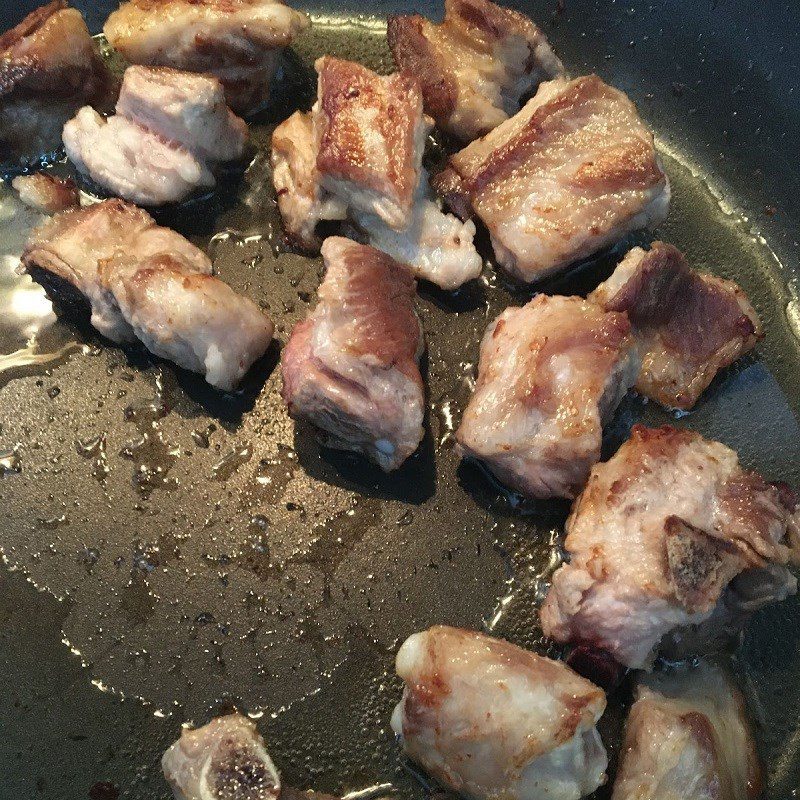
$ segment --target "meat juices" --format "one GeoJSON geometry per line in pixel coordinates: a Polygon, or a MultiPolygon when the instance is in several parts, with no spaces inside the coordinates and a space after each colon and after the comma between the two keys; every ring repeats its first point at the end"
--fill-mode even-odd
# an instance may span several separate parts
{"type": "Polygon", "coordinates": [[[276,0],[150,0],[130,0],[110,15],[103,28],[108,40],[130,63],[166,67],[215,75],[224,85],[227,103],[238,112],[244,112],[268,99],[271,80],[277,67],[280,50],[290,45],[296,36],[309,26],[309,17],[276,0]]]}
{"type": "Polygon", "coordinates": [[[228,798],[232,800],[277,800],[282,792],[279,774],[254,723],[238,713],[217,718],[201,728],[183,730],[180,738],[165,753],[161,762],[164,775],[173,790],[176,800],[212,800],[228,798]]]}
{"type": "Polygon", "coordinates": [[[735,452],[692,431],[670,428],[650,429],[636,425],[630,438],[610,461],[594,466],[587,488],[576,501],[567,522],[565,546],[571,561],[557,570],[540,613],[544,633],[560,642],[585,643],[606,650],[625,667],[649,669],[664,636],[678,636],[689,626],[699,629],[695,645],[702,649],[717,628],[742,622],[752,610],[795,593],[798,584],[787,567],[797,543],[798,517],[796,509],[786,507],[777,488],[755,473],[742,470],[735,452]]]}
{"type": "Polygon", "coordinates": [[[636,247],[629,252],[609,279],[598,286],[589,298],[610,311],[626,312],[631,320],[643,362],[636,386],[639,392],[669,408],[691,409],[718,372],[754,348],[763,333],[759,319],[744,292],[733,282],[692,270],[681,252],[668,243],[654,242],[648,252],[636,247]]]}
{"type": "Polygon", "coordinates": [[[321,247],[327,273],[318,291],[319,303],[305,321],[296,325],[282,354],[283,396],[292,417],[305,420],[314,425],[323,443],[331,447],[364,453],[386,471],[398,468],[417,448],[423,437],[424,391],[418,365],[424,346],[422,327],[414,310],[415,282],[406,268],[378,250],[342,238],[330,237],[321,247]]]}
{"type": "Polygon", "coordinates": [[[115,115],[106,120],[90,107],[84,107],[64,126],[63,141],[67,154],[80,172],[87,174],[96,182],[126,200],[148,206],[180,201],[199,188],[212,188],[216,183],[211,167],[218,162],[236,160],[244,154],[248,133],[246,124],[225,106],[222,88],[216,78],[164,68],[133,67],[126,69],[115,115]]]}
{"type": "Polygon", "coordinates": [[[426,171],[420,165],[430,121],[423,116],[421,91],[415,77],[401,73],[383,77],[360,65],[327,56],[315,63],[319,73],[318,100],[311,115],[295,114],[277,127],[273,135],[273,178],[285,229],[290,239],[306,249],[316,249],[320,244],[314,228],[322,220],[340,220],[349,216],[372,245],[408,265],[417,277],[425,278],[450,291],[479,275],[483,264],[473,244],[475,225],[444,214],[432,198],[426,171]]]}
{"type": "Polygon", "coordinates": [[[80,194],[74,182],[70,179],[62,179],[43,172],[16,176],[12,181],[12,188],[18,192],[21,202],[27,206],[41,213],[52,214],[80,205],[80,194]]]}
{"type": "Polygon", "coordinates": [[[22,256],[22,268],[40,278],[40,270],[67,282],[84,296],[90,305],[92,326],[117,344],[141,340],[151,351],[186,368],[204,374],[207,381],[218,388],[232,390],[254,362],[263,355],[272,340],[273,324],[250,300],[235,294],[226,284],[211,276],[212,266],[207,256],[178,233],[157,225],[145,211],[118,200],[110,200],[81,209],[72,209],[52,217],[33,232],[22,256]]]}
{"type": "Polygon", "coordinates": [[[657,158],[652,134],[639,117],[631,100],[593,75],[569,81],[560,78],[541,84],[536,95],[516,115],[450,158],[447,168],[434,179],[434,187],[462,218],[474,213],[488,228],[498,263],[519,280],[533,283],[616,242],[631,231],[658,224],[666,217],[670,195],[669,184],[657,158]]]}
{"type": "Polygon", "coordinates": [[[705,800],[754,800],[761,795],[761,770],[754,742],[748,725],[743,698],[724,671],[713,664],[702,663],[696,667],[680,667],[669,671],[644,676],[639,683],[626,727],[626,736],[612,800],[705,800]]]}
{"type": "Polygon", "coordinates": [[[99,101],[107,88],[109,76],[95,49],[91,36],[80,12],[68,6],[66,0],[55,0],[30,13],[19,25],[0,36],[0,144],[12,150],[38,156],[42,150],[52,150],[59,144],[61,127],[83,102],[99,101]]]}
{"type": "Polygon", "coordinates": [[[439,26],[419,15],[390,16],[388,22],[388,39],[395,61],[400,69],[419,77],[424,98],[426,113],[433,117],[438,127],[466,142],[484,135],[519,110],[521,97],[535,90],[539,83],[563,74],[563,66],[539,28],[524,14],[497,5],[487,0],[446,0],[444,22],[439,26]]]}
{"type": "Polygon", "coordinates": [[[578,800],[605,783],[606,753],[595,726],[606,706],[605,693],[565,665],[485,635],[444,626],[437,626],[409,637],[397,652],[396,669],[405,684],[403,697],[392,715],[392,728],[401,739],[405,753],[444,786],[474,800],[503,797],[507,800],[578,800]]]}
{"type": "Polygon", "coordinates": [[[475,392],[465,411],[456,438],[463,453],[483,462],[504,484],[530,498],[575,497],[585,485],[591,466],[599,460],[603,424],[607,422],[638,374],[639,364],[626,315],[605,312],[596,305],[580,298],[538,295],[523,308],[508,308],[488,327],[481,344],[478,379],[475,392]]]}

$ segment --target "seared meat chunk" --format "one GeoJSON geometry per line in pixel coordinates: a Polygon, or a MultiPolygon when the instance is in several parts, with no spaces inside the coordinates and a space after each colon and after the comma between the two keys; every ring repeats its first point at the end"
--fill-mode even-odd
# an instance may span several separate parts
{"type": "Polygon", "coordinates": [[[248,126],[226,106],[223,89],[219,81],[212,77],[173,69],[132,66],[126,70],[116,109],[117,113],[165,139],[184,147],[205,161],[226,162],[242,158],[248,138],[248,126]]]}
{"type": "Polygon", "coordinates": [[[80,172],[88,175],[97,183],[125,200],[145,206],[155,206],[182,200],[199,188],[212,188],[216,181],[206,164],[189,151],[179,145],[168,143],[155,134],[120,115],[105,119],[87,105],[64,127],[63,140],[67,155],[80,172]]]}
{"type": "Polygon", "coordinates": [[[90,107],[85,107],[64,127],[63,140],[67,153],[80,172],[88,174],[98,183],[129,201],[148,206],[180,201],[198,188],[210,188],[216,184],[209,163],[236,159],[243,155],[247,138],[247,126],[225,106],[220,84],[215,78],[177,71],[133,66],[126,71],[115,115],[106,121],[90,107]]]}
{"type": "Polygon", "coordinates": [[[763,334],[758,316],[740,287],[734,283],[711,275],[697,273],[691,269],[682,253],[670,245],[654,241],[649,252],[637,247],[629,252],[609,279],[598,287],[589,297],[607,310],[628,313],[644,363],[635,387],[643,394],[670,408],[691,409],[718,372],[752,349],[763,334]]]}
{"type": "Polygon", "coordinates": [[[292,416],[313,423],[325,444],[332,447],[364,453],[386,471],[398,468],[417,448],[423,436],[424,394],[418,364],[423,348],[422,328],[413,307],[415,283],[407,269],[379,251],[343,238],[331,237],[321,246],[327,272],[319,291],[319,304],[309,317],[295,327],[282,355],[283,395],[292,416]]]}
{"type": "Polygon", "coordinates": [[[670,187],[656,155],[653,137],[626,96],[592,75],[569,81],[560,78],[540,85],[538,92],[519,113],[450,158],[448,167],[433,181],[436,188],[458,214],[474,212],[488,227],[499,264],[522,281],[532,283],[617,241],[630,231],[659,223],[666,217],[670,187]]]}
{"type": "Polygon", "coordinates": [[[579,800],[605,782],[606,753],[595,725],[606,707],[605,693],[563,664],[479,633],[440,626],[409,636],[398,652],[395,668],[406,684],[403,696],[392,717],[392,728],[402,739],[404,751],[444,786],[475,800],[501,797],[510,800],[579,800]]]}
{"type": "Polygon", "coordinates": [[[690,626],[730,624],[756,608],[796,592],[796,580],[786,566],[792,556],[790,545],[796,542],[798,519],[795,509],[786,509],[777,488],[755,473],[742,470],[735,452],[694,432],[666,427],[655,430],[635,425],[631,437],[610,461],[595,466],[586,489],[575,503],[567,524],[565,545],[571,561],[557,570],[541,612],[542,630],[557,641],[586,643],[608,651],[618,662],[632,668],[649,668],[663,636],[690,626]]]}
{"type": "Polygon", "coordinates": [[[3,152],[2,161],[10,157],[23,160],[55,150],[60,142],[61,128],[84,102],[102,102],[111,82],[109,75],[96,51],[90,34],[80,12],[69,7],[65,0],[55,0],[30,13],[21,23],[0,37],[0,148],[3,152]]]}
{"type": "Polygon", "coordinates": [[[372,246],[407,264],[415,276],[430,280],[445,289],[454,289],[480,274],[483,263],[474,246],[475,225],[470,221],[463,223],[451,215],[444,214],[432,197],[427,174],[420,164],[428,125],[423,115],[419,87],[415,78],[399,73],[384,78],[358,64],[327,57],[317,60],[319,97],[312,116],[296,113],[276,128],[272,148],[273,181],[287,237],[310,251],[320,246],[316,230],[319,221],[351,218],[372,246]]]}
{"type": "Polygon", "coordinates": [[[313,114],[318,147],[317,164],[322,187],[345,200],[353,209],[376,215],[392,228],[402,230],[410,224],[413,204],[420,173],[422,156],[429,125],[423,114],[421,93],[417,79],[403,73],[381,76],[356,63],[326,56],[315,62],[318,73],[318,100],[313,114]]]}
{"type": "Polygon", "coordinates": [[[538,295],[523,308],[508,308],[489,326],[482,340],[477,385],[456,435],[463,454],[482,460],[499,479],[520,493],[534,498],[575,497],[585,485],[590,469],[600,458],[602,429],[633,382],[640,368],[626,315],[606,312],[581,298],[538,295]]]}
{"type": "Polygon", "coordinates": [[[176,800],[277,800],[281,794],[281,781],[277,770],[254,723],[239,713],[217,718],[201,728],[183,730],[180,738],[163,754],[162,765],[164,775],[173,790],[176,800]]]}
{"type": "Polygon", "coordinates": [[[91,322],[102,334],[118,344],[140,340],[156,354],[205,375],[209,383],[223,389],[232,389],[255,361],[265,352],[272,338],[272,323],[251,301],[235,294],[228,286],[211,276],[212,266],[207,256],[178,233],[157,225],[145,211],[118,200],[110,200],[81,209],[74,209],[58,214],[34,231],[22,256],[22,267],[31,273],[41,269],[67,282],[84,295],[91,306],[91,322]]]}
{"type": "Polygon", "coordinates": [[[749,728],[743,698],[723,669],[715,665],[701,662],[696,668],[683,667],[646,676],[640,681],[628,721],[621,766],[614,787],[613,800],[713,800],[754,800],[761,795],[761,770],[753,738],[749,728]]]}
{"type": "Polygon", "coordinates": [[[396,63],[401,70],[419,77],[424,98],[425,110],[442,129],[463,140],[469,141],[484,135],[518,111],[522,97],[535,90],[539,83],[563,74],[563,66],[539,28],[524,14],[497,5],[489,0],[446,0],[444,24],[436,25],[419,15],[391,16],[388,23],[388,39],[396,63]]]}
{"type": "Polygon", "coordinates": [[[187,369],[202,374],[210,385],[223,390],[233,390],[255,361],[265,353],[272,339],[273,325],[267,316],[250,300],[237,294],[226,284],[213,276],[199,272],[167,252],[144,259],[136,258],[134,266],[122,258],[101,263],[99,271],[101,285],[111,293],[122,315],[135,334],[150,351],[187,369]]]}
{"type": "Polygon", "coordinates": [[[91,306],[93,325],[106,337],[117,343],[135,341],[135,336],[110,294],[100,283],[99,266],[101,262],[111,262],[134,255],[142,260],[161,253],[170,253],[192,267],[196,273],[211,274],[213,265],[205,254],[176,232],[158,225],[145,211],[118,200],[108,200],[85,208],[68,210],[46,221],[33,232],[22,255],[22,267],[28,271],[39,268],[70,284],[86,297],[91,306]]]}
{"type": "Polygon", "coordinates": [[[279,0],[130,0],[109,16],[103,30],[109,41],[130,63],[168,67],[215,75],[224,86],[228,104],[238,111],[244,111],[268,98],[270,83],[276,68],[279,49],[289,45],[309,23],[307,16],[290,8],[279,0]]]}
{"type": "Polygon", "coordinates": [[[317,225],[324,220],[341,220],[347,217],[347,204],[321,188],[316,164],[317,150],[311,115],[296,111],[292,116],[277,126],[272,135],[271,161],[278,205],[286,232],[292,241],[310,251],[319,249],[321,242],[315,232],[317,225]]]}
{"type": "Polygon", "coordinates": [[[80,197],[77,187],[72,179],[62,179],[46,173],[40,172],[35,174],[18,176],[12,180],[12,186],[19,194],[20,200],[27,206],[44,214],[53,214],[80,204],[80,197]]]}

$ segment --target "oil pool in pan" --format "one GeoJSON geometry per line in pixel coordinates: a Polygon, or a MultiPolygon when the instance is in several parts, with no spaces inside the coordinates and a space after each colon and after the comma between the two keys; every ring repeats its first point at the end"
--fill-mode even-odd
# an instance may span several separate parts
{"type": "MultiPolygon", "coordinates": [[[[55,317],[42,291],[12,271],[26,230],[34,221],[5,188],[0,196],[2,345],[0,360],[0,503],[4,516],[0,544],[12,573],[0,575],[4,666],[17,706],[1,710],[0,762],[7,766],[0,797],[112,797],[117,783],[129,798],[167,797],[157,760],[183,720],[202,720],[234,704],[257,718],[288,783],[339,792],[390,781],[404,797],[421,796],[421,787],[399,761],[387,721],[401,689],[391,667],[396,647],[409,632],[440,622],[485,629],[530,648],[544,648],[534,610],[560,557],[558,538],[568,507],[563,503],[517,503],[497,490],[476,467],[460,464],[451,438],[474,379],[479,339],[489,319],[522,297],[487,268],[484,279],[450,296],[422,286],[419,307],[427,335],[428,433],[421,449],[399,472],[387,477],[355,457],[319,449],[303,426],[293,426],[280,399],[275,346],[234,396],[212,392],[201,379],[155,361],[141,349],[126,353],[103,342],[87,328],[55,317]]],[[[739,450],[744,463],[796,485],[800,482],[799,400],[781,391],[796,379],[799,349],[778,295],[775,257],[680,154],[661,147],[674,192],[671,216],[658,235],[685,251],[694,265],[736,279],[753,299],[769,335],[759,352],[719,378],[693,415],[679,419],[634,397],[626,399],[608,436],[609,450],[622,440],[633,422],[686,424],[739,450]]],[[[271,199],[266,153],[261,151],[245,176],[214,197],[157,216],[211,252],[222,278],[270,310],[280,342],[314,302],[321,262],[273,249],[281,225],[271,199]]],[[[797,698],[777,698],[766,665],[782,659],[790,676],[796,644],[769,641],[800,622],[799,602],[793,599],[758,616],[737,663],[760,728],[756,731],[775,786],[781,786],[785,733],[797,718],[797,698]]],[[[332,51],[386,71],[390,63],[380,22],[320,19],[298,49],[306,77],[278,95],[273,123],[312,97],[311,63],[316,55],[332,51]]],[[[560,293],[583,293],[608,274],[625,247],[546,287],[560,293]]],[[[622,713],[613,698],[602,732],[613,753],[622,713]]],[[[256,143],[266,149],[270,125],[254,125],[256,143]]]]}

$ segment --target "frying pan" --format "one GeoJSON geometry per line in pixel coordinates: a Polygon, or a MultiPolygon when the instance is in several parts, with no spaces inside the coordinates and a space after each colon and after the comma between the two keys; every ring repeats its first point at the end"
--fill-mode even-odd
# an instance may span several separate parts
{"type": "MultiPolygon", "coordinates": [[[[454,454],[452,430],[469,395],[481,332],[501,308],[528,298],[487,267],[485,279],[450,296],[422,285],[419,306],[427,336],[428,432],[420,452],[388,478],[355,457],[318,448],[305,428],[290,424],[279,398],[278,345],[255,367],[239,393],[226,395],[139,350],[109,347],[82,322],[53,316],[39,288],[3,275],[2,353],[0,382],[2,547],[9,569],[0,573],[0,798],[167,798],[157,762],[185,720],[201,723],[234,705],[256,717],[287,783],[337,793],[391,782],[401,798],[422,797],[426,790],[399,757],[387,721],[401,690],[391,665],[398,643],[412,631],[439,622],[486,629],[525,646],[556,655],[537,627],[535,608],[560,557],[559,538],[568,509],[565,503],[519,503],[454,454]]],[[[687,425],[738,450],[745,465],[800,486],[800,310],[798,272],[800,97],[800,6],[735,0],[674,0],[670,3],[561,0],[515,4],[542,25],[573,75],[593,71],[630,94],[656,132],[675,191],[670,218],[656,234],[685,250],[694,265],[739,281],[753,300],[769,334],[756,353],[719,377],[693,413],[680,419],[630,396],[605,439],[610,454],[634,423],[687,425]]],[[[282,251],[264,156],[270,125],[311,102],[313,56],[330,51],[386,71],[392,68],[379,21],[399,4],[375,0],[312,5],[316,26],[287,58],[291,76],[253,127],[261,152],[245,175],[232,174],[215,196],[157,216],[212,252],[221,278],[270,309],[281,343],[314,301],[320,262],[282,251]]],[[[757,614],[735,656],[734,668],[747,697],[766,771],[765,797],[788,800],[800,786],[800,601],[792,599],[757,614]]],[[[584,293],[608,275],[627,246],[648,240],[642,235],[538,289],[561,293],[584,293]]],[[[624,685],[612,699],[601,731],[615,761],[629,689],[624,685]]],[[[39,2],[4,0],[0,28],[9,28],[39,2]]],[[[113,3],[77,3],[97,32],[113,3]]],[[[421,2],[414,10],[439,18],[439,3],[421,2]]],[[[6,220],[4,251],[14,252],[6,220]]]]}

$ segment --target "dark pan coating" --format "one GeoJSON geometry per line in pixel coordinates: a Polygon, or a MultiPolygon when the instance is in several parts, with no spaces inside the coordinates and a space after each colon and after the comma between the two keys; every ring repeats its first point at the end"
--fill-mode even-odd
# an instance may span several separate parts
{"type": "MultiPolygon", "coordinates": [[[[526,301],[488,273],[489,281],[450,296],[424,289],[419,306],[428,338],[429,432],[419,455],[387,480],[365,463],[318,449],[306,430],[295,433],[280,403],[276,347],[236,395],[217,395],[195,378],[164,365],[160,391],[155,367],[141,351],[122,352],[101,341],[79,322],[59,322],[39,335],[47,363],[4,362],[0,450],[20,445],[18,460],[4,452],[1,485],[4,557],[23,571],[0,573],[2,777],[0,796],[77,800],[112,798],[115,783],[126,800],[168,800],[158,760],[186,718],[201,723],[229,706],[267,709],[259,724],[288,783],[334,794],[384,781],[395,781],[404,800],[425,795],[399,763],[387,720],[401,687],[389,674],[397,645],[408,633],[439,622],[474,628],[493,618],[511,566],[520,576],[493,632],[518,644],[540,646],[541,635],[530,623],[540,575],[549,576],[567,509],[557,503],[514,507],[477,471],[454,457],[449,420],[464,408],[481,332],[502,307],[526,301]],[[149,706],[96,690],[90,680],[152,702],[149,706]],[[61,640],[66,638],[93,665],[84,669],[61,640]]],[[[568,0],[551,23],[556,3],[517,4],[539,21],[573,75],[595,70],[630,94],[668,148],[664,160],[675,191],[671,217],[656,236],[681,248],[693,265],[739,282],[754,302],[768,335],[754,353],[717,378],[683,424],[736,448],[747,466],[800,487],[798,343],[786,311],[799,308],[787,285],[797,274],[795,241],[800,224],[800,174],[790,146],[800,139],[800,114],[789,88],[800,83],[794,32],[800,29],[800,9],[739,1],[659,5],[568,0]],[[762,232],[781,264],[750,229],[762,232]]],[[[800,783],[800,763],[786,745],[800,718],[799,601],[792,600],[759,614],[739,655],[752,702],[769,724],[757,728],[768,800],[784,800],[800,783]]],[[[289,254],[274,258],[270,244],[232,236],[213,245],[219,274],[237,290],[268,306],[281,342],[314,303],[320,263],[289,254]]],[[[265,189],[263,158],[243,181],[231,179],[217,198],[158,216],[205,248],[214,234],[233,227],[246,234],[281,230],[265,189]]],[[[267,146],[268,127],[313,97],[313,58],[328,50],[390,72],[391,61],[384,43],[365,28],[333,31],[321,25],[300,46],[307,79],[280,100],[280,110],[255,125],[259,148],[267,146]]],[[[548,291],[585,294],[610,274],[624,248],[546,286],[548,291]]],[[[627,400],[606,445],[614,448],[635,419],[653,426],[676,420],[653,405],[627,400]]],[[[7,313],[0,321],[4,354],[24,348],[28,329],[7,313]]],[[[625,716],[616,699],[602,720],[604,740],[613,745],[625,716]]],[[[7,28],[36,4],[27,0],[0,9],[0,28],[7,28]]],[[[98,30],[112,3],[84,3],[92,30],[98,30]]],[[[2,300],[31,298],[3,272],[2,300]]],[[[400,12],[409,6],[382,2],[375,13],[400,12]]],[[[425,2],[417,11],[436,19],[440,6],[425,2]]],[[[330,3],[327,14],[343,14],[343,5],[330,3]]]]}

